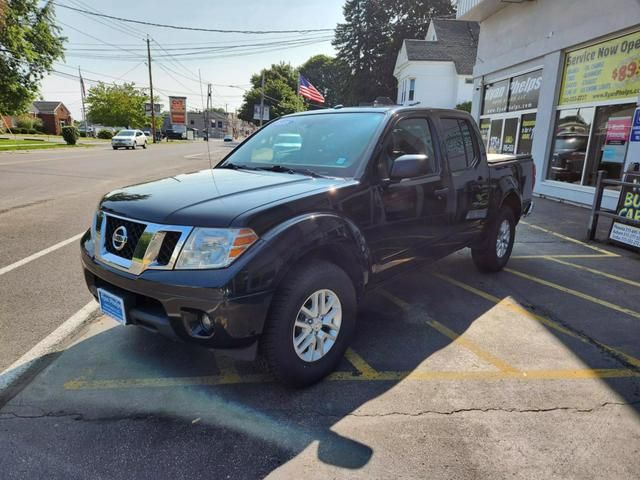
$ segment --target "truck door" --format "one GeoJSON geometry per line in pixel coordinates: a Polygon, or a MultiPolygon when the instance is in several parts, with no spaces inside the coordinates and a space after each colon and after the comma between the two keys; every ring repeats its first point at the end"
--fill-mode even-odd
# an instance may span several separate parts
{"type": "Polygon", "coordinates": [[[489,213],[490,191],[490,174],[483,145],[479,141],[479,132],[471,120],[465,115],[458,115],[452,113],[439,118],[438,123],[442,149],[450,174],[450,191],[447,205],[448,209],[447,216],[453,234],[451,238],[452,248],[456,250],[465,246],[480,234],[489,213]]]}
{"type": "Polygon", "coordinates": [[[428,118],[424,115],[399,119],[384,139],[381,153],[376,159],[376,170],[373,189],[374,203],[374,221],[372,226],[366,230],[367,240],[374,259],[374,272],[379,272],[420,257],[440,256],[433,246],[447,234],[447,182],[438,159],[439,150],[434,143],[433,126],[428,118]],[[423,175],[392,182],[388,180],[390,170],[394,160],[404,154],[422,154],[428,156],[423,175]]]}

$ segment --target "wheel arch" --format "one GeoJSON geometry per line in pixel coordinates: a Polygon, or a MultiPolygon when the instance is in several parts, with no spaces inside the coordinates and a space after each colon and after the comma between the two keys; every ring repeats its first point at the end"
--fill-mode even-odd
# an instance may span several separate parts
{"type": "Polygon", "coordinates": [[[305,215],[292,219],[269,232],[263,237],[267,244],[284,255],[278,255],[280,266],[274,279],[273,285],[275,290],[293,269],[298,267],[301,263],[315,259],[327,261],[333,263],[345,271],[352,281],[358,297],[361,296],[369,279],[370,265],[369,251],[364,237],[357,226],[350,220],[337,214],[331,213],[315,213],[305,215]]]}

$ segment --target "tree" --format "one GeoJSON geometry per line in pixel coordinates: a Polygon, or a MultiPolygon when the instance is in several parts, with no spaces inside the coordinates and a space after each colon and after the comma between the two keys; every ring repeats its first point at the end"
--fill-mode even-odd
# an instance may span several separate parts
{"type": "Polygon", "coordinates": [[[92,122],[115,127],[125,126],[129,128],[142,128],[147,121],[144,110],[144,105],[149,99],[145,92],[136,88],[133,83],[124,83],[120,85],[108,85],[100,83],[89,89],[85,102],[87,110],[87,116],[92,122]]]}
{"type": "Polygon", "coordinates": [[[455,106],[456,109],[468,112],[470,113],[471,112],[471,108],[472,102],[470,101],[466,101],[460,103],[455,106]]]}
{"type": "Polygon", "coordinates": [[[257,124],[259,120],[253,120],[253,109],[255,104],[260,104],[261,94],[261,81],[263,71],[265,76],[265,105],[270,106],[270,118],[272,119],[284,115],[305,110],[305,105],[301,97],[297,95],[298,71],[288,64],[282,63],[275,64],[259,73],[255,74],[251,77],[252,88],[244,94],[244,101],[239,111],[239,118],[243,120],[253,122],[257,124]]]}
{"type": "Polygon", "coordinates": [[[0,0],[0,114],[13,115],[26,111],[32,101],[36,98],[40,83],[45,74],[51,72],[54,61],[63,58],[63,44],[67,39],[59,35],[60,29],[55,23],[53,4],[47,1],[41,8],[38,0],[0,0]]]}
{"type": "Polygon", "coordinates": [[[333,45],[338,51],[337,60],[345,63],[349,68],[348,80],[345,86],[345,103],[356,104],[363,102],[372,102],[376,97],[383,96],[396,98],[397,81],[393,75],[397,55],[404,39],[425,38],[429,22],[433,18],[453,15],[454,11],[450,0],[347,0],[344,9],[345,22],[337,25],[333,45]]]}
{"type": "Polygon", "coordinates": [[[348,76],[348,68],[345,63],[329,56],[320,54],[313,56],[307,60],[304,64],[299,67],[300,73],[308,80],[322,93],[325,98],[325,105],[330,106],[334,106],[338,104],[344,103],[343,96],[345,89],[345,80],[348,76]]]}

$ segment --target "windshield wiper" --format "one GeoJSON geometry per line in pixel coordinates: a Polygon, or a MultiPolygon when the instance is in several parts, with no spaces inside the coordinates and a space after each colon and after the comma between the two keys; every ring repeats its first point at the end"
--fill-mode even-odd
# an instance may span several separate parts
{"type": "Polygon", "coordinates": [[[223,168],[237,170],[243,169],[248,170],[256,170],[256,168],[247,166],[248,165],[240,164],[235,164],[231,162],[229,162],[222,165],[215,167],[218,168],[223,168]]]}
{"type": "Polygon", "coordinates": [[[286,167],[282,165],[274,165],[270,167],[260,167],[260,169],[268,171],[285,173],[294,174],[296,173],[306,175],[316,178],[331,178],[320,174],[309,169],[303,168],[296,168],[286,167]]]}

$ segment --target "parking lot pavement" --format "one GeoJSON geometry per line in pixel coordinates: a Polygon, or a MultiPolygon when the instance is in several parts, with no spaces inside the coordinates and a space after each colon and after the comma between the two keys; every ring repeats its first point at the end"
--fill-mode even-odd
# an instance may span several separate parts
{"type": "Polygon", "coordinates": [[[504,272],[486,276],[476,271],[466,250],[433,264],[406,271],[369,292],[360,312],[357,337],[337,372],[319,384],[303,390],[287,390],[252,363],[238,362],[207,351],[173,343],[133,327],[119,327],[102,316],[0,411],[0,457],[5,479],[44,476],[51,478],[163,478],[168,477],[265,478],[490,478],[640,478],[640,277],[636,255],[606,245],[581,243],[579,229],[584,210],[539,199],[537,214],[519,225],[512,261],[504,272]]]}

